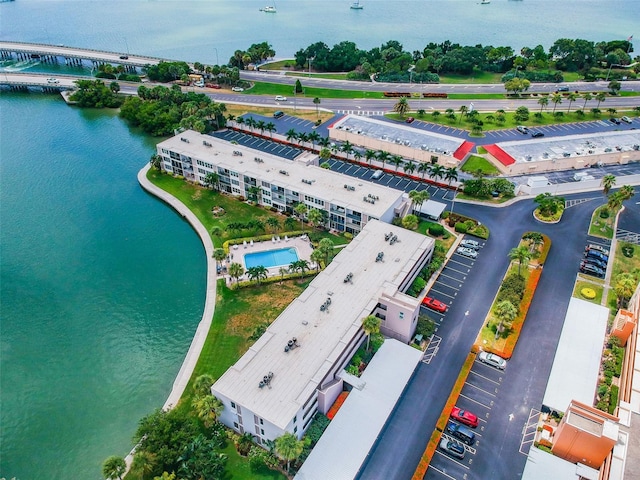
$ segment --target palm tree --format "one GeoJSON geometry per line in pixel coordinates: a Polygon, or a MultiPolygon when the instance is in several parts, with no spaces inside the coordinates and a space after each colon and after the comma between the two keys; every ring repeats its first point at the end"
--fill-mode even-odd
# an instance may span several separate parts
{"type": "Polygon", "coordinates": [[[302,453],[304,447],[304,443],[298,439],[294,434],[288,432],[275,439],[275,450],[278,456],[287,461],[287,472],[289,471],[290,465],[290,461],[298,458],[302,453]]]}
{"type": "Polygon", "coordinates": [[[324,148],[328,148],[331,143],[331,142],[330,138],[326,137],[323,137],[318,140],[318,145],[324,148]]]}
{"type": "Polygon", "coordinates": [[[432,166],[431,171],[431,177],[435,179],[437,181],[443,178],[445,174],[446,168],[438,164],[436,164],[432,166]]]}
{"type": "Polygon", "coordinates": [[[259,203],[259,195],[261,192],[261,188],[256,186],[252,186],[247,189],[247,191],[249,198],[257,203],[259,203]]]}
{"type": "Polygon", "coordinates": [[[409,109],[409,105],[406,97],[401,97],[398,102],[394,105],[393,110],[400,115],[401,118],[405,116],[405,115],[409,109]]]}
{"type": "Polygon", "coordinates": [[[503,330],[503,324],[505,323],[510,324],[516,317],[518,313],[518,309],[508,300],[503,300],[497,304],[494,310],[494,315],[499,319],[499,324],[496,329],[495,339],[497,339],[500,334],[503,330]]]}
{"type": "Polygon", "coordinates": [[[386,163],[389,159],[390,158],[390,154],[388,152],[384,151],[380,150],[382,151],[378,151],[377,157],[378,161],[382,162],[382,167],[384,170],[384,167],[386,163]]]}
{"type": "Polygon", "coordinates": [[[417,190],[413,190],[408,193],[409,199],[413,202],[414,206],[413,205],[412,211],[414,212],[416,211],[421,198],[421,192],[417,190]]]}
{"type": "Polygon", "coordinates": [[[266,223],[273,233],[277,232],[280,226],[280,224],[279,220],[275,217],[269,217],[266,219],[266,223]]]}
{"type": "Polygon", "coordinates": [[[193,387],[194,393],[196,397],[211,395],[211,391],[210,389],[214,382],[215,382],[212,376],[205,374],[199,376],[194,380],[193,387]]]}
{"type": "Polygon", "coordinates": [[[282,283],[284,279],[284,275],[288,273],[289,270],[285,267],[280,267],[279,269],[279,273],[281,277],[281,282],[279,283],[282,283]]]}
{"type": "Polygon", "coordinates": [[[526,262],[528,266],[528,261],[532,258],[532,254],[526,246],[522,246],[511,249],[508,255],[511,261],[518,261],[518,276],[522,276],[521,273],[521,268],[522,264],[526,262]]]}
{"type": "Polygon", "coordinates": [[[421,162],[417,169],[418,172],[422,174],[422,178],[424,179],[425,178],[425,174],[430,174],[431,172],[431,164],[425,162],[421,162]]]}
{"type": "Polygon", "coordinates": [[[309,142],[309,137],[307,133],[306,132],[302,132],[298,134],[298,140],[299,144],[303,146],[308,140],[309,142]]]}
{"type": "Polygon", "coordinates": [[[253,128],[255,127],[257,122],[256,121],[253,117],[249,117],[245,119],[245,124],[250,128],[251,132],[253,132],[253,128]]]}
{"type": "MultiPolygon", "coordinates": [[[[245,124],[246,123],[244,118],[242,117],[237,117],[237,119],[235,121],[236,124],[241,126],[245,124]]],[[[241,129],[243,129],[242,126],[241,129]]]]}
{"type": "Polygon", "coordinates": [[[238,439],[236,444],[238,453],[243,456],[247,456],[250,450],[254,444],[254,436],[250,433],[246,432],[241,435],[238,439]]]}
{"type": "Polygon", "coordinates": [[[304,217],[308,210],[308,206],[303,203],[299,203],[294,209],[294,211],[298,216],[300,220],[301,224],[301,230],[304,231],[304,217]]]}
{"type": "Polygon", "coordinates": [[[319,224],[320,224],[324,217],[320,211],[320,210],[314,208],[309,211],[308,216],[308,220],[312,227],[314,227],[319,224]]]}
{"type": "Polygon", "coordinates": [[[346,154],[346,158],[348,161],[350,153],[352,153],[354,151],[353,146],[347,139],[342,145],[340,149],[343,152],[346,154]]]}
{"type": "Polygon", "coordinates": [[[463,115],[467,113],[468,109],[469,108],[464,105],[462,105],[459,109],[460,115],[458,123],[462,123],[461,122],[463,115]]]}
{"type": "Polygon", "coordinates": [[[583,100],[584,98],[583,111],[586,107],[587,102],[593,99],[593,97],[591,93],[589,92],[585,92],[582,96],[583,100]]]}
{"type": "Polygon", "coordinates": [[[323,254],[319,249],[314,249],[316,250],[313,250],[310,256],[310,260],[315,263],[316,267],[316,271],[318,272],[321,267],[321,263],[324,259],[324,255],[323,254]]]}
{"type": "Polygon", "coordinates": [[[417,166],[414,162],[410,160],[405,164],[403,168],[406,173],[410,175],[416,170],[417,166]]]}
{"type": "Polygon", "coordinates": [[[606,100],[606,93],[604,92],[598,92],[595,96],[595,98],[598,102],[596,108],[600,108],[599,107],[601,103],[602,102],[606,100]]]}
{"type": "Polygon", "coordinates": [[[292,217],[288,217],[284,220],[284,224],[285,230],[290,231],[295,229],[296,225],[296,220],[292,217]]]}
{"type": "Polygon", "coordinates": [[[529,232],[521,237],[529,242],[529,249],[533,256],[534,256],[538,246],[543,244],[544,240],[543,235],[537,232],[529,232]]]}
{"type": "Polygon", "coordinates": [[[247,269],[247,274],[250,280],[256,280],[257,284],[259,285],[263,279],[266,279],[268,275],[268,271],[265,266],[259,265],[260,266],[251,267],[247,269]]]}
{"type": "Polygon", "coordinates": [[[458,179],[458,173],[456,168],[454,167],[449,167],[451,168],[446,168],[444,172],[444,180],[448,181],[449,187],[451,187],[452,182],[457,181],[458,179]]]}
{"type": "Polygon", "coordinates": [[[286,139],[289,143],[290,142],[297,140],[298,136],[298,133],[293,129],[289,129],[286,133],[286,139]]]}
{"type": "Polygon", "coordinates": [[[132,473],[138,475],[141,480],[144,480],[146,476],[152,473],[156,464],[156,456],[152,453],[144,450],[140,450],[135,453],[133,457],[131,468],[132,473]]]}
{"type": "Polygon", "coordinates": [[[376,156],[376,152],[375,150],[367,149],[365,152],[364,156],[367,163],[371,164],[372,158],[373,160],[376,156]]]}
{"type": "Polygon", "coordinates": [[[551,113],[555,113],[556,108],[558,104],[562,103],[562,95],[558,93],[554,93],[551,98],[551,100],[554,104],[553,112],[551,113]]]}
{"type": "Polygon", "coordinates": [[[568,105],[567,113],[569,113],[571,105],[578,97],[578,96],[576,93],[572,92],[568,94],[567,97],[569,101],[569,107],[568,105]]]}
{"type": "Polygon", "coordinates": [[[380,329],[381,320],[377,317],[373,315],[366,316],[362,320],[362,327],[367,336],[367,345],[366,350],[369,351],[370,340],[370,336],[375,333],[379,333],[380,329]]]}
{"type": "Polygon", "coordinates": [[[396,173],[398,171],[399,167],[403,165],[404,162],[402,156],[398,155],[392,155],[391,159],[391,163],[395,165],[396,169],[396,173]]]}
{"type": "Polygon", "coordinates": [[[354,160],[359,163],[362,158],[363,154],[359,150],[355,150],[354,153],[354,160]]]}
{"type": "Polygon", "coordinates": [[[302,259],[297,261],[297,269],[301,271],[301,277],[305,276],[306,271],[310,269],[310,266],[307,260],[302,259]]]}
{"type": "Polygon", "coordinates": [[[264,120],[260,120],[256,122],[255,126],[259,131],[260,129],[260,133],[263,134],[265,129],[266,129],[266,123],[264,120]]]}
{"type": "Polygon", "coordinates": [[[313,102],[316,106],[316,111],[318,118],[319,116],[319,106],[321,102],[320,98],[319,97],[315,97],[313,100],[313,102]]]}
{"type": "Polygon", "coordinates": [[[236,284],[240,283],[239,282],[239,278],[244,274],[244,269],[241,264],[235,262],[230,264],[229,269],[229,274],[231,277],[236,279],[236,284]]]}
{"type": "Polygon", "coordinates": [[[270,134],[270,138],[273,138],[273,131],[274,133],[277,129],[277,128],[273,122],[268,122],[265,127],[265,128],[270,134]]]}
{"type": "Polygon", "coordinates": [[[623,273],[616,276],[614,289],[617,297],[617,304],[618,308],[626,306],[626,302],[630,299],[634,292],[636,288],[636,282],[633,274],[627,273],[623,273]]]}
{"type": "Polygon", "coordinates": [[[628,200],[634,196],[635,194],[634,188],[630,185],[624,185],[618,192],[619,197],[620,195],[621,201],[625,201],[628,200]]]}
{"type": "Polygon", "coordinates": [[[321,252],[324,256],[325,266],[330,262],[331,255],[334,250],[334,242],[328,238],[324,238],[319,241],[317,250],[321,252]]]}
{"type": "Polygon", "coordinates": [[[216,190],[218,190],[219,179],[219,175],[215,172],[210,172],[205,176],[204,183],[207,188],[211,188],[212,187],[216,190]]]}
{"type": "Polygon", "coordinates": [[[211,428],[219,417],[224,407],[223,403],[216,397],[210,394],[193,398],[192,402],[192,406],[196,414],[207,428],[211,428]]]}
{"type": "Polygon", "coordinates": [[[603,191],[604,195],[608,195],[609,192],[616,182],[616,177],[612,174],[607,174],[602,178],[601,185],[603,187],[603,191]]]}
{"type": "Polygon", "coordinates": [[[545,95],[538,99],[537,103],[541,106],[540,110],[540,114],[542,112],[543,108],[544,108],[548,105],[549,101],[549,100],[548,96],[545,95]]]}
{"type": "Polygon", "coordinates": [[[110,479],[117,478],[120,480],[122,480],[122,476],[126,470],[126,465],[125,461],[122,457],[116,456],[109,456],[103,463],[102,468],[102,472],[105,479],[110,479]]]}
{"type": "Polygon", "coordinates": [[[315,144],[319,141],[321,137],[320,136],[316,131],[312,131],[312,132],[308,134],[308,142],[309,140],[312,144],[312,149],[315,150],[315,144]]]}

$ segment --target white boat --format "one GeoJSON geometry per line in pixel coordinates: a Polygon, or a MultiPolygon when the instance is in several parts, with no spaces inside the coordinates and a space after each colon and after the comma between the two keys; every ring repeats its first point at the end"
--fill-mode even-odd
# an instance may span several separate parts
{"type": "Polygon", "coordinates": [[[268,13],[276,13],[277,10],[276,9],[275,5],[273,6],[266,6],[260,9],[260,11],[268,13]]]}
{"type": "Polygon", "coordinates": [[[483,0],[479,3],[482,4],[489,4],[491,3],[490,0],[483,0]]]}
{"type": "Polygon", "coordinates": [[[364,8],[364,6],[360,4],[359,0],[357,0],[351,4],[350,8],[353,9],[359,10],[364,8]]]}

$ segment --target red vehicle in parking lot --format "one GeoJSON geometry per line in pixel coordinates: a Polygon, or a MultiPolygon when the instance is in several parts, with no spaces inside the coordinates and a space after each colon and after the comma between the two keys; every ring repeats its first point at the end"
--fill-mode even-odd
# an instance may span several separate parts
{"type": "Polygon", "coordinates": [[[447,305],[440,301],[432,298],[430,297],[425,297],[422,302],[422,304],[426,307],[442,313],[446,312],[447,308],[447,305]]]}
{"type": "Polygon", "coordinates": [[[468,411],[461,409],[455,405],[452,409],[450,416],[455,420],[470,427],[475,428],[478,426],[478,417],[474,414],[468,411]]]}
{"type": "Polygon", "coordinates": [[[214,84],[208,83],[204,85],[206,86],[204,87],[216,89],[221,89],[221,86],[218,84],[214,84]]]}

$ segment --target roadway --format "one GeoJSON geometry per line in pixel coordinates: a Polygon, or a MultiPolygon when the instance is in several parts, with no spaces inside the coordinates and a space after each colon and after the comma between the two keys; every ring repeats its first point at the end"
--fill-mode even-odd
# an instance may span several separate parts
{"type": "MultiPolygon", "coordinates": [[[[587,200],[568,209],[558,225],[543,225],[533,219],[534,203],[530,200],[521,201],[503,209],[456,203],[455,211],[476,218],[489,227],[492,235],[480,251],[476,262],[454,254],[447,266],[466,273],[436,334],[440,338],[438,351],[428,364],[421,363],[359,474],[359,480],[384,478],[409,479],[417,465],[462,365],[485,318],[509,262],[507,252],[516,245],[524,231],[535,230],[549,235],[553,244],[513,357],[504,372],[498,375],[488,367],[475,364],[465,387],[468,393],[458,401],[480,416],[479,439],[472,452],[468,451],[464,461],[454,460],[436,453],[425,479],[519,479],[524,466],[529,445],[522,433],[530,423],[530,418],[540,407],[584,247],[590,240],[586,234],[593,209],[604,202],[601,194],[594,192],[569,196],[573,200],[587,200]]],[[[640,222],[628,226],[632,231],[640,232],[640,222]]],[[[442,291],[435,296],[442,300],[442,291]]]]}
{"type": "Polygon", "coordinates": [[[138,67],[142,67],[150,64],[154,65],[164,60],[159,58],[132,54],[121,52],[113,52],[60,45],[37,44],[33,43],[18,42],[0,41],[0,51],[4,51],[28,55],[53,56],[68,58],[74,58],[93,61],[100,63],[112,63],[138,67]]]}

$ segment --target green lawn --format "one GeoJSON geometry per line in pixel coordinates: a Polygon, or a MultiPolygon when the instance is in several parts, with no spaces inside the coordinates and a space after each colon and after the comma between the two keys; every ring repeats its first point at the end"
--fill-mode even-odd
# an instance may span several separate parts
{"type": "MultiPolygon", "coordinates": [[[[320,88],[308,87],[304,87],[304,92],[296,96],[303,98],[338,98],[349,99],[353,98],[380,99],[384,98],[381,92],[372,92],[353,90],[341,90],[320,88]]],[[[292,104],[294,95],[292,85],[285,85],[269,83],[256,83],[249,89],[245,90],[245,93],[255,95],[280,95],[287,96],[292,104]]]]}
{"type": "Polygon", "coordinates": [[[595,283],[588,281],[580,280],[576,282],[573,293],[573,297],[588,301],[598,305],[601,305],[604,289],[600,280],[599,283],[595,283]],[[590,299],[583,296],[580,292],[583,288],[590,288],[594,290],[596,294],[595,299],[590,299]]]}
{"type": "Polygon", "coordinates": [[[621,273],[627,273],[640,272],[640,246],[621,241],[617,243],[617,246],[614,259],[612,278],[614,280],[616,276],[621,273]],[[629,246],[633,248],[633,257],[626,257],[622,252],[622,248],[625,246],[629,246]]]}
{"type": "Polygon", "coordinates": [[[316,73],[312,72],[310,76],[308,72],[298,71],[291,71],[286,73],[287,76],[303,77],[320,78],[324,79],[341,80],[346,80],[348,74],[344,73],[316,73]]]}
{"type": "Polygon", "coordinates": [[[589,230],[589,235],[611,239],[613,238],[613,222],[615,218],[615,214],[611,213],[609,217],[604,219],[599,216],[601,210],[607,208],[605,204],[595,210],[592,216],[591,222],[589,230]]]}
{"type": "Polygon", "coordinates": [[[500,81],[503,73],[483,72],[476,72],[471,75],[466,75],[446,74],[440,75],[440,83],[445,84],[476,84],[499,83],[503,83],[500,81]]]}
{"type": "Polygon", "coordinates": [[[486,159],[482,157],[476,155],[472,155],[463,163],[461,170],[467,173],[472,173],[480,171],[486,175],[497,175],[501,172],[492,164],[486,159]]]}

